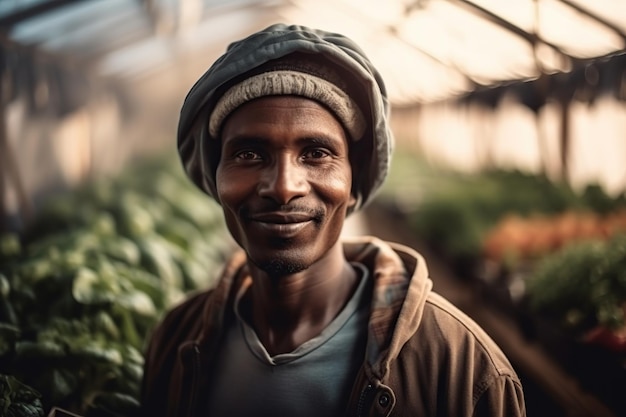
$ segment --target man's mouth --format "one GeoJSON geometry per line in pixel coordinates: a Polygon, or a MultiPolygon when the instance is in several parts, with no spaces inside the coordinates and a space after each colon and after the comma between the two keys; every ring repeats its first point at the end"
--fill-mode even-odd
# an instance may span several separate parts
{"type": "Polygon", "coordinates": [[[283,212],[277,211],[275,212],[269,212],[253,214],[249,218],[252,222],[254,224],[262,230],[269,233],[279,235],[282,237],[290,237],[295,235],[314,221],[314,216],[308,213],[300,212],[283,212]]]}
{"type": "Polygon", "coordinates": [[[306,222],[311,221],[314,217],[307,213],[279,212],[270,212],[255,214],[250,216],[250,220],[258,222],[277,224],[294,224],[306,222]]]}

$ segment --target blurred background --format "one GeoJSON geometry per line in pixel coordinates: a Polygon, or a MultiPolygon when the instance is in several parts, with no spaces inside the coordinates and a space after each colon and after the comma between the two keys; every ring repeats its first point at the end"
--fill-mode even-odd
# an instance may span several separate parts
{"type": "Polygon", "coordinates": [[[175,141],[179,111],[187,91],[231,42],[276,22],[300,24],[345,34],[360,44],[382,74],[389,90],[396,147],[391,176],[373,203],[349,221],[345,233],[371,234],[410,245],[425,254],[436,289],[477,320],[504,349],[525,384],[529,416],[626,416],[626,3],[618,0],[265,0],[0,0],[0,392],[12,407],[27,404],[39,416],[56,406],[90,416],[126,416],[136,408],[145,338],[160,315],[188,293],[209,286],[232,243],[220,220],[220,209],[185,180],[177,159],[175,141]]]}

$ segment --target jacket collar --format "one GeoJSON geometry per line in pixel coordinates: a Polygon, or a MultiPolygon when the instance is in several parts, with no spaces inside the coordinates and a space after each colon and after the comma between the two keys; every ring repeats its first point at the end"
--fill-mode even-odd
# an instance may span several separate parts
{"type": "Polygon", "coordinates": [[[371,316],[370,316],[366,359],[375,378],[382,380],[389,370],[389,364],[399,353],[402,347],[416,331],[420,323],[426,298],[432,287],[424,259],[415,251],[402,245],[386,242],[374,237],[344,238],[344,250],[349,260],[363,263],[371,271],[374,281],[371,316]]]}
{"type": "MultiPolygon", "coordinates": [[[[385,242],[375,237],[363,236],[343,239],[344,251],[347,259],[352,262],[359,262],[365,265],[370,272],[373,280],[372,306],[369,324],[366,359],[373,377],[382,380],[388,372],[390,363],[399,353],[402,347],[419,327],[426,298],[432,287],[424,259],[415,251],[402,245],[385,242]]],[[[245,280],[250,279],[247,273],[246,258],[244,251],[238,251],[228,261],[217,284],[205,306],[203,331],[198,340],[199,346],[207,348],[217,341],[225,318],[232,307],[236,293],[245,280]]]]}

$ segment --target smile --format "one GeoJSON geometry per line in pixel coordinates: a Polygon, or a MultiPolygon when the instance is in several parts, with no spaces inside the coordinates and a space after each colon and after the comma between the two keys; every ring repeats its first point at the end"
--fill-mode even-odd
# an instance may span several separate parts
{"type": "Polygon", "coordinates": [[[294,236],[308,225],[313,222],[313,220],[310,214],[302,213],[290,213],[271,212],[251,216],[252,223],[265,232],[286,237],[294,236]]]}
{"type": "Polygon", "coordinates": [[[295,234],[306,227],[311,221],[305,221],[307,222],[291,223],[276,223],[256,222],[257,225],[262,229],[273,234],[275,234],[287,237],[295,234]]]}

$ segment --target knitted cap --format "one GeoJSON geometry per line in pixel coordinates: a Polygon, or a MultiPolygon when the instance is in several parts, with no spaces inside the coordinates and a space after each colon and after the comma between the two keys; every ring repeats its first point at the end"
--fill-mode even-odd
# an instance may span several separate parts
{"type": "Polygon", "coordinates": [[[353,174],[352,192],[357,201],[355,208],[361,207],[372,197],[387,175],[393,143],[393,138],[388,126],[388,106],[385,87],[379,74],[356,44],[344,36],[304,27],[277,24],[230,45],[227,50],[194,85],[186,97],[180,116],[178,134],[178,150],[186,172],[196,185],[219,202],[216,190],[215,175],[221,152],[220,133],[222,125],[230,113],[249,100],[270,95],[299,95],[319,102],[332,111],[347,131],[350,140],[350,158],[353,174]]]}
{"type": "Polygon", "coordinates": [[[213,137],[219,137],[222,124],[228,115],[245,103],[254,99],[267,96],[294,95],[308,98],[323,104],[331,110],[348,132],[352,140],[359,140],[365,131],[366,125],[365,117],[354,100],[338,84],[309,72],[300,70],[303,61],[294,62],[281,60],[279,68],[272,67],[260,74],[253,75],[230,88],[218,101],[209,119],[209,134],[213,137]],[[280,68],[285,65],[291,69],[285,70],[280,68]]]}

